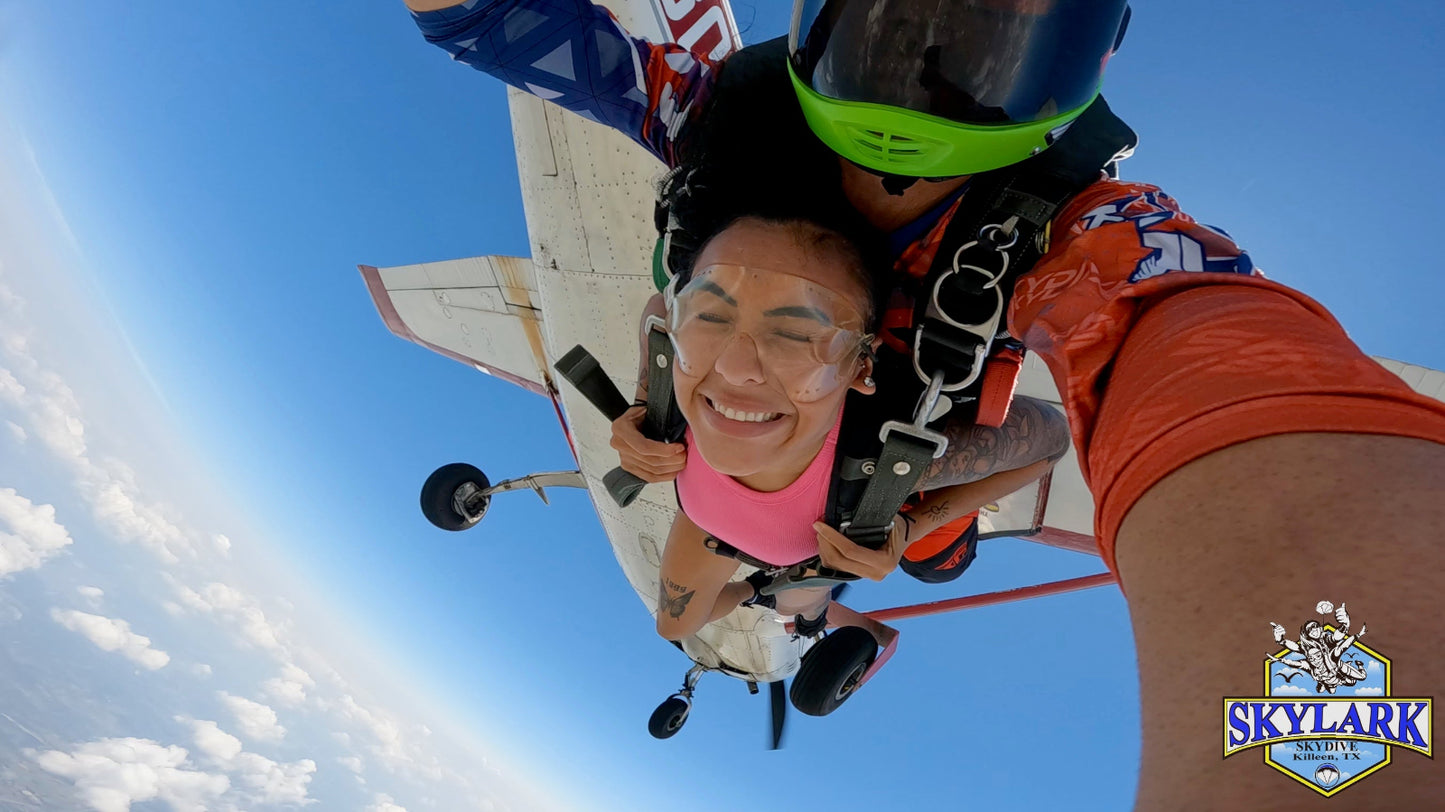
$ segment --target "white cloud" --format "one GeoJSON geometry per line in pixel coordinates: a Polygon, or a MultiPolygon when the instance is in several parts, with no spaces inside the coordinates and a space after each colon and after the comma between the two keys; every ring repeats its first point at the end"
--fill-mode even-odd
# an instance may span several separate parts
{"type": "Polygon", "coordinates": [[[382,793],[377,795],[374,804],[367,806],[365,812],[407,812],[406,808],[395,803],[393,797],[387,794],[382,793]]]}
{"type": "Polygon", "coordinates": [[[1361,696],[1383,696],[1383,688],[1376,686],[1370,686],[1368,687],[1359,687],[1354,690],[1354,695],[1361,696]]]}
{"type": "Polygon", "coordinates": [[[199,593],[189,587],[177,584],[177,594],[182,604],[194,610],[206,612],[212,611],[213,607],[202,598],[199,593]]]}
{"type": "Polygon", "coordinates": [[[306,688],[315,687],[315,681],[306,671],[291,663],[285,663],[282,668],[282,672],[280,677],[269,679],[263,683],[263,689],[270,695],[290,706],[297,706],[306,700],[306,688]]]}
{"type": "MultiPolygon", "coordinates": [[[[241,740],[221,730],[216,722],[207,720],[189,720],[193,730],[193,741],[198,749],[219,762],[230,763],[244,750],[241,740]]],[[[184,722],[188,720],[178,719],[184,722]]]]}
{"type": "Polygon", "coordinates": [[[283,704],[293,707],[300,705],[306,698],[305,689],[301,684],[277,678],[271,678],[262,683],[263,691],[283,704]]]}
{"type": "Polygon", "coordinates": [[[234,786],[238,792],[254,803],[277,804],[295,804],[306,803],[308,786],[316,767],[314,761],[306,759],[284,764],[244,750],[241,740],[221,729],[215,721],[177,717],[177,721],[189,724],[192,729],[194,745],[212,761],[232,777],[234,786]]]}
{"type": "Polygon", "coordinates": [[[237,726],[243,734],[254,740],[277,741],[284,737],[286,731],[284,727],[278,724],[277,716],[274,710],[268,706],[251,700],[219,691],[218,695],[236,719],[237,726]]]}
{"type": "Polygon", "coordinates": [[[1285,684],[1272,687],[1270,694],[1275,696],[1284,695],[1308,695],[1314,693],[1303,687],[1290,684],[1285,684]]]}
{"type": "Polygon", "coordinates": [[[201,663],[194,663],[191,670],[194,674],[201,677],[210,677],[213,672],[212,668],[209,664],[201,663]]]}
{"type": "Polygon", "coordinates": [[[42,369],[28,353],[27,343],[21,336],[13,336],[4,344],[11,353],[15,369],[23,370],[28,386],[11,371],[0,376],[0,397],[22,411],[34,436],[56,456],[70,462],[84,459],[87,448],[83,423],[79,416],[80,408],[73,391],[58,375],[42,369]]]}
{"type": "Polygon", "coordinates": [[[27,441],[28,435],[22,427],[8,420],[5,423],[7,431],[15,442],[22,444],[27,441]]]}
{"type": "Polygon", "coordinates": [[[174,564],[180,560],[180,554],[193,555],[191,544],[169,509],[141,497],[134,473],[129,467],[115,460],[109,460],[102,466],[82,458],[78,486],[90,503],[97,521],[122,540],[139,544],[148,549],[165,563],[174,564]]]}
{"type": "Polygon", "coordinates": [[[178,617],[184,614],[185,610],[178,604],[172,601],[163,601],[161,604],[162,609],[173,617],[178,617]]]}
{"type": "Polygon", "coordinates": [[[395,761],[411,761],[402,748],[401,731],[398,725],[378,712],[374,712],[356,702],[351,695],[343,695],[340,699],[340,712],[343,717],[366,728],[379,743],[379,747],[375,749],[378,754],[395,761]]]}
{"type": "Polygon", "coordinates": [[[316,770],[316,763],[310,759],[302,759],[295,762],[279,763],[254,753],[242,752],[236,759],[236,779],[239,785],[248,789],[265,804],[300,804],[306,802],[309,783],[316,770]]]}
{"type": "Polygon", "coordinates": [[[10,488],[0,488],[0,578],[24,570],[38,567],[65,547],[73,543],[64,526],[56,522],[54,506],[48,504],[36,505],[10,488]]]}
{"type": "Polygon", "coordinates": [[[169,664],[170,656],[165,652],[151,647],[149,638],[132,632],[129,625],[125,620],[114,619],[73,610],[52,609],[50,615],[55,621],[65,627],[80,634],[105,651],[116,651],[145,668],[155,670],[169,664]]]}
{"type": "Polygon", "coordinates": [[[237,611],[237,618],[242,636],[251,643],[261,648],[271,650],[279,650],[281,646],[278,635],[278,628],[268,621],[263,611],[255,606],[250,606],[237,611]]]}
{"type": "Polygon", "coordinates": [[[316,769],[316,763],[310,759],[278,763],[256,753],[247,753],[239,738],[227,733],[213,721],[176,717],[176,721],[189,725],[195,746],[209,760],[231,777],[231,786],[244,802],[243,809],[253,808],[259,803],[315,803],[306,797],[306,790],[316,769]]]}
{"type": "Polygon", "coordinates": [[[73,781],[85,803],[98,812],[128,812],[132,803],[159,799],[165,801],[177,812],[201,812],[230,788],[230,780],[224,775],[187,769],[187,751],[181,747],[161,745],[146,738],[101,739],[86,743],[69,753],[53,750],[39,753],[26,751],[42,769],[73,781]]]}
{"type": "Polygon", "coordinates": [[[229,538],[223,534],[214,534],[212,540],[219,551],[225,556],[229,556],[229,552],[231,548],[232,544],[229,538]]]}
{"type": "Polygon", "coordinates": [[[217,582],[213,582],[205,586],[202,592],[203,598],[208,605],[219,610],[237,610],[248,606],[249,602],[244,593],[229,585],[217,582]]]}
{"type": "Polygon", "coordinates": [[[98,602],[103,598],[104,592],[100,587],[83,585],[76,588],[78,593],[87,599],[93,602],[98,602]]]}
{"type": "Polygon", "coordinates": [[[336,761],[358,775],[363,771],[363,763],[360,757],[354,756],[347,756],[345,757],[337,757],[336,761]]]}
{"type": "MultiPolygon", "coordinates": [[[[97,521],[120,540],[141,544],[169,564],[178,563],[180,553],[195,555],[188,538],[168,508],[143,498],[132,469],[117,460],[96,461],[91,458],[79,401],[61,376],[43,367],[30,351],[29,340],[14,318],[0,320],[0,345],[12,365],[9,369],[0,368],[0,402],[11,404],[28,424],[31,435],[72,471],[76,488],[90,506],[97,521]]],[[[13,292],[8,297],[19,302],[13,292]]]]}
{"type": "Polygon", "coordinates": [[[171,579],[181,603],[196,611],[218,613],[235,624],[241,636],[246,642],[269,651],[278,656],[284,654],[281,639],[284,633],[281,626],[270,621],[260,607],[242,591],[223,583],[215,582],[206,585],[199,592],[171,579]]]}
{"type": "Polygon", "coordinates": [[[1380,662],[1372,659],[1368,663],[1366,667],[1367,673],[1376,673],[1382,671],[1382,666],[1380,662]]]}
{"type": "Polygon", "coordinates": [[[0,367],[0,402],[5,402],[17,406],[23,404],[26,393],[26,389],[9,369],[0,367]]]}

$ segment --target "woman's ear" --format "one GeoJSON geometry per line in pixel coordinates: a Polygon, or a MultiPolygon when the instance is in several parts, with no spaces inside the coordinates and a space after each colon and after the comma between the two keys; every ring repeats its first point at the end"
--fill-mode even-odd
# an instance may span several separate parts
{"type": "Polygon", "coordinates": [[[876,391],[876,384],[872,376],[873,371],[876,361],[876,350],[882,345],[882,339],[878,337],[873,337],[862,357],[858,372],[850,387],[852,389],[866,395],[873,395],[876,391]]]}

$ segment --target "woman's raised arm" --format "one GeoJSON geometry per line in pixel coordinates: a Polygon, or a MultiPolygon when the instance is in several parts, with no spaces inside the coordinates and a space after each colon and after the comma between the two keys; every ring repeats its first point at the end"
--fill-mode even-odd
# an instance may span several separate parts
{"type": "Polygon", "coordinates": [[[676,515],[662,556],[657,615],[657,632],[667,640],[677,640],[695,633],[707,623],[727,614],[753,593],[752,586],[744,581],[728,583],[738,566],[735,560],[716,554],[705,546],[707,534],[680,511],[676,515]]]}

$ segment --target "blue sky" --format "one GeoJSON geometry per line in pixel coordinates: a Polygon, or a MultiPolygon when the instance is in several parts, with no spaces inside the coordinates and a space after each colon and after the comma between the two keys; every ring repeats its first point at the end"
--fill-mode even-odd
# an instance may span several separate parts
{"type": "MultiPolygon", "coordinates": [[[[390,336],[378,319],[354,267],[528,251],[501,84],[456,65],[421,40],[398,0],[339,11],[331,3],[99,4],[62,0],[38,6],[0,3],[0,143],[5,164],[3,281],[25,305],[4,324],[29,338],[6,351],[33,359],[29,408],[1,404],[0,486],[53,510],[73,541],[36,566],[0,577],[0,594],[49,636],[71,633],[49,609],[124,618],[174,662],[125,679],[132,694],[212,650],[231,664],[189,707],[163,709],[165,723],[70,722],[71,749],[106,736],[133,736],[203,751],[184,716],[240,731],[219,691],[272,704],[291,738],[245,744],[280,765],[307,758],[299,740],[340,732],[338,688],[317,670],[311,701],[333,688],[332,709],[286,705],[264,687],[311,652],[408,733],[425,725],[417,754],[489,784],[497,804],[732,809],[740,787],[814,773],[831,776],[799,803],[834,810],[966,803],[983,809],[1122,808],[1132,796],[1138,745],[1132,646],[1123,599],[1106,590],[905,623],[900,653],[869,687],[828,720],[791,719],[787,751],[764,753],[765,703],[731,680],[706,678],[687,729],[668,743],[646,737],[646,714],[678,684],[686,661],[659,639],[616,565],[584,495],[560,492],[546,511],[525,494],[497,502],[482,529],[456,537],[429,528],[415,509],[418,484],[439,463],[470,459],[498,478],[571,465],[547,402],[390,336]],[[221,645],[230,631],[244,636],[248,605],[282,627],[286,659],[221,645]],[[172,615],[163,605],[218,582],[243,591],[251,602],[172,615]],[[136,519],[97,506],[96,470],[139,510],[136,519]],[[65,415],[83,420],[89,469],[77,469],[65,415]],[[166,542],[198,549],[169,564],[166,542]],[[103,580],[101,604],[74,591],[103,580]],[[476,768],[483,753],[500,773],[476,768]]],[[[1125,50],[1112,62],[1105,93],[1143,139],[1124,176],[1160,184],[1200,220],[1228,229],[1268,274],[1320,298],[1368,352],[1445,368],[1437,305],[1445,291],[1433,236],[1444,216],[1445,161],[1436,150],[1445,8],[1420,1],[1346,13],[1307,3],[1220,3],[1139,5],[1125,50]]],[[[1097,571],[1098,561],[1019,542],[990,542],[962,590],[984,591],[1097,571]]],[[[736,4],[748,42],[782,33],[787,4],[736,4]]],[[[853,593],[859,609],[945,595],[898,581],[853,593]]],[[[317,758],[311,796],[330,809],[344,787],[327,777],[339,757],[317,758]]],[[[376,759],[390,798],[421,809],[425,794],[376,759]]],[[[56,649],[56,656],[129,663],[114,651],[56,649]]]]}

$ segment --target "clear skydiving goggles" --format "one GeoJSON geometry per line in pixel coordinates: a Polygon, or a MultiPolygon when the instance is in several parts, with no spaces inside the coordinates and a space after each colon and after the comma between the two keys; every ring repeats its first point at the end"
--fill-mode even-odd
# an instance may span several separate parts
{"type": "Polygon", "coordinates": [[[725,352],[750,353],[766,377],[780,383],[794,402],[815,402],[853,382],[862,359],[870,352],[872,339],[861,311],[844,296],[810,281],[785,272],[716,263],[700,269],[668,300],[668,327],[677,365],[686,375],[703,378],[725,352]]]}

